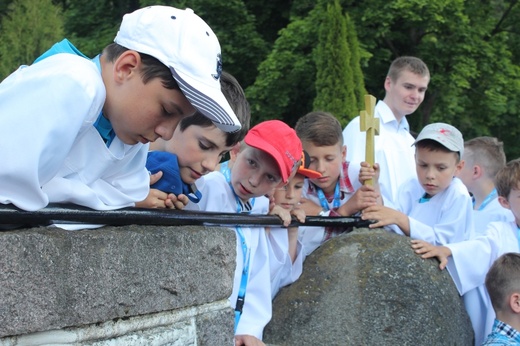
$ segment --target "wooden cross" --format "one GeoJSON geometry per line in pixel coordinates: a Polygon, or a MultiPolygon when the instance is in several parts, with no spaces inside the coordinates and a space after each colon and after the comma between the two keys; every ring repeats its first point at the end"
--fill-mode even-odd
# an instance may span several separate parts
{"type": "MultiPolygon", "coordinates": [[[[360,113],[360,130],[366,132],[366,142],[365,161],[369,163],[370,165],[374,165],[375,161],[375,156],[374,137],[379,134],[379,118],[374,118],[374,110],[376,102],[376,98],[371,95],[365,95],[365,106],[366,110],[362,110],[360,113]]],[[[373,185],[373,179],[364,181],[364,185],[373,185]]]]}

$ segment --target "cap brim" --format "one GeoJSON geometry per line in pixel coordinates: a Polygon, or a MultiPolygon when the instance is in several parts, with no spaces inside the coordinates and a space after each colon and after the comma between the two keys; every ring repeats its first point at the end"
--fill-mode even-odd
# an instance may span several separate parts
{"type": "Polygon", "coordinates": [[[299,170],[298,168],[297,174],[299,174],[303,175],[308,178],[313,179],[319,178],[322,177],[322,174],[316,171],[305,168],[300,168],[299,170]]]}
{"type": "Polygon", "coordinates": [[[415,146],[418,142],[425,140],[429,140],[434,141],[440,144],[449,150],[453,152],[459,152],[461,157],[463,153],[463,148],[462,150],[458,148],[456,144],[453,143],[448,141],[444,141],[436,136],[432,136],[426,135],[428,136],[422,136],[421,138],[417,138],[411,146],[415,146]]]}
{"type": "Polygon", "coordinates": [[[173,77],[174,77],[183,93],[193,106],[200,112],[207,117],[219,128],[225,132],[235,132],[241,129],[241,125],[226,99],[220,89],[215,88],[199,82],[185,75],[183,76],[174,69],[170,67],[173,77]]]}

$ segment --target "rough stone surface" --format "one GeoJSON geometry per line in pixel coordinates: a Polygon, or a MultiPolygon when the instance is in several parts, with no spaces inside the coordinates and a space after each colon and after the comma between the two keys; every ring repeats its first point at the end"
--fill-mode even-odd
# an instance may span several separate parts
{"type": "Polygon", "coordinates": [[[217,311],[200,316],[197,319],[196,327],[197,331],[197,346],[233,345],[234,341],[234,309],[230,308],[228,311],[217,311]]]}
{"type": "Polygon", "coordinates": [[[236,245],[234,232],[224,228],[139,226],[105,227],[93,230],[71,231],[48,228],[39,228],[0,232],[0,337],[88,324],[192,306],[225,299],[230,295],[235,267],[236,245]]]}
{"type": "Polygon", "coordinates": [[[268,344],[285,345],[473,345],[473,331],[462,301],[447,271],[440,271],[436,259],[423,260],[412,251],[408,237],[400,236],[381,230],[360,229],[336,238],[324,244],[306,259],[302,276],[292,285],[281,290],[273,304],[273,318],[264,331],[264,341],[268,344]]]}

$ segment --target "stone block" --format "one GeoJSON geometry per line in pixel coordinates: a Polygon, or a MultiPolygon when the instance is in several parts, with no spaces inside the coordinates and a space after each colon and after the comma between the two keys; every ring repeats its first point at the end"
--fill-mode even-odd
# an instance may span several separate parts
{"type": "Polygon", "coordinates": [[[121,227],[105,227],[92,230],[70,231],[47,227],[0,232],[0,337],[95,323],[116,319],[181,308],[226,299],[231,293],[235,265],[236,249],[235,233],[231,229],[215,227],[175,227],[130,225],[121,227]]]}

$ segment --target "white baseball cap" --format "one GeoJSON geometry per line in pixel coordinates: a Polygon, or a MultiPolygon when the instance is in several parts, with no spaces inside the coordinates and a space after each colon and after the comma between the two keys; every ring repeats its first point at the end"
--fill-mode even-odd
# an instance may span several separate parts
{"type": "Polygon", "coordinates": [[[462,157],[464,149],[464,143],[463,136],[459,130],[453,126],[448,124],[442,123],[433,123],[424,127],[421,131],[413,144],[414,145],[418,142],[422,140],[427,139],[433,140],[438,142],[444,146],[451,151],[460,153],[460,157],[462,157]]]}
{"type": "Polygon", "coordinates": [[[226,132],[234,132],[240,130],[241,125],[222,92],[219,79],[222,71],[221,48],[217,37],[209,26],[189,8],[183,10],[167,6],[149,6],[124,15],[120,28],[114,40],[118,44],[129,49],[152,56],[170,68],[173,76],[185,96],[196,109],[211,120],[217,127],[226,132]]]}

